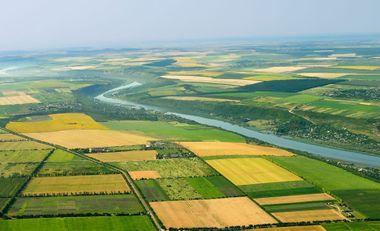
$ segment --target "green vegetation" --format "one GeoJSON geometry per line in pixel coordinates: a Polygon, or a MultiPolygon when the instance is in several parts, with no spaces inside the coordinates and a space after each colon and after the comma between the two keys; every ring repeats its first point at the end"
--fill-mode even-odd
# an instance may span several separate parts
{"type": "Polygon", "coordinates": [[[310,202],[306,203],[301,203],[289,204],[273,205],[269,205],[263,206],[266,211],[269,212],[286,212],[295,211],[310,210],[329,209],[330,207],[324,202],[310,202]]]}
{"type": "Polygon", "coordinates": [[[294,157],[267,157],[272,161],[304,178],[308,181],[339,197],[352,208],[365,216],[369,218],[380,218],[380,202],[378,198],[380,194],[380,183],[375,182],[358,176],[339,168],[320,161],[301,156],[296,156],[294,157]]]}
{"type": "Polygon", "coordinates": [[[339,223],[335,223],[323,224],[323,227],[328,231],[348,231],[346,230],[353,231],[373,231],[380,230],[380,222],[378,221],[371,221],[367,222],[353,222],[345,223],[341,222],[339,223]]]}
{"type": "Polygon", "coordinates": [[[0,197],[12,197],[17,191],[26,181],[27,179],[24,177],[10,177],[4,178],[6,177],[0,177],[0,197]]]}
{"type": "Polygon", "coordinates": [[[88,196],[75,196],[53,197],[21,197],[17,199],[8,212],[8,216],[16,217],[49,216],[69,215],[80,214],[93,215],[98,214],[137,214],[145,212],[138,199],[133,195],[127,194],[125,195],[110,195],[88,196]]]}
{"type": "Polygon", "coordinates": [[[186,178],[179,178],[175,179],[169,178],[171,179],[158,179],[156,180],[160,186],[165,192],[165,193],[169,198],[171,200],[180,200],[197,199],[201,199],[202,197],[200,193],[198,193],[196,189],[188,182],[186,178]]]}
{"type": "Polygon", "coordinates": [[[124,162],[112,163],[116,166],[128,171],[157,171],[162,178],[190,177],[199,176],[205,176],[218,175],[218,173],[202,161],[196,158],[179,158],[177,159],[166,159],[149,161],[131,162],[124,162]]]}
{"type": "Polygon", "coordinates": [[[161,187],[156,180],[148,179],[150,180],[140,180],[135,182],[144,196],[147,201],[161,201],[168,200],[169,198],[161,187]]]}
{"type": "Polygon", "coordinates": [[[74,230],[79,231],[93,230],[114,231],[133,231],[137,230],[146,231],[151,231],[155,230],[155,229],[149,217],[147,216],[108,216],[104,217],[87,217],[65,218],[48,218],[26,219],[6,220],[0,221],[0,230],[13,231],[25,230],[32,231],[70,231],[74,230]]]}
{"type": "MultiPolygon", "coordinates": [[[[207,199],[222,197],[225,197],[224,193],[220,191],[218,187],[214,185],[212,181],[205,177],[199,177],[195,178],[188,178],[186,179],[188,183],[189,184],[195,189],[197,193],[201,195],[202,198],[207,199]]],[[[218,177],[222,178],[221,176],[218,177]]]]}
{"type": "Polygon", "coordinates": [[[20,163],[37,162],[41,162],[46,156],[49,152],[50,151],[44,150],[16,150],[14,151],[4,151],[0,152],[0,163],[20,163]]]}
{"type": "Polygon", "coordinates": [[[200,125],[181,123],[173,121],[169,122],[163,121],[110,121],[102,124],[112,129],[134,131],[143,133],[143,134],[161,139],[173,140],[178,141],[211,141],[215,140],[219,141],[244,142],[244,138],[240,136],[233,133],[214,128],[204,126],[200,125]]]}

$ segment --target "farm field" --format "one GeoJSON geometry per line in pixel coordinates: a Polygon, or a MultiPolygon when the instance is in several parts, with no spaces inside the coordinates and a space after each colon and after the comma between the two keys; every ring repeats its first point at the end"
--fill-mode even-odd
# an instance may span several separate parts
{"type": "Polygon", "coordinates": [[[176,159],[168,159],[148,161],[134,162],[118,162],[113,164],[127,171],[157,171],[162,178],[188,177],[201,176],[206,176],[217,175],[217,172],[216,172],[206,164],[200,160],[196,158],[180,158],[176,159]]]}
{"type": "Polygon", "coordinates": [[[256,145],[243,143],[218,142],[180,142],[181,145],[190,150],[197,155],[203,157],[212,156],[235,155],[264,155],[285,156],[292,156],[293,154],[285,150],[277,148],[256,145]]]}
{"type": "Polygon", "coordinates": [[[33,173],[33,172],[36,168],[38,165],[38,163],[15,163],[1,164],[0,162],[0,177],[19,177],[28,176],[33,173]]]}
{"type": "Polygon", "coordinates": [[[51,150],[16,150],[12,151],[0,151],[0,161],[2,164],[9,163],[32,163],[41,162],[47,155],[50,151],[51,150]]]}
{"type": "MultiPolygon", "coordinates": [[[[260,231],[326,231],[326,230],[323,226],[317,225],[312,225],[308,226],[292,226],[286,227],[268,228],[259,228],[253,230],[260,231]]],[[[248,229],[247,231],[249,231],[248,229]]]]}
{"type": "Polygon", "coordinates": [[[266,157],[286,168],[291,170],[300,176],[320,187],[322,187],[341,199],[360,214],[363,216],[371,218],[377,218],[380,216],[380,212],[378,204],[379,202],[377,199],[380,192],[380,184],[376,182],[355,175],[337,167],[315,160],[305,157],[298,156],[294,157],[266,157]]]}
{"type": "Polygon", "coordinates": [[[53,216],[77,214],[136,214],[143,213],[144,210],[140,203],[134,195],[130,194],[124,195],[106,195],[84,196],[75,196],[53,197],[21,197],[17,199],[8,212],[8,215],[12,217],[35,216],[39,216],[44,215],[53,216]]]}
{"type": "Polygon", "coordinates": [[[123,146],[145,144],[156,139],[149,137],[130,133],[107,130],[64,130],[62,131],[49,132],[35,133],[25,133],[27,136],[46,142],[65,147],[70,149],[81,148],[98,148],[102,147],[123,146]]]}
{"type": "Polygon", "coordinates": [[[348,230],[353,231],[370,231],[379,230],[380,226],[380,222],[378,221],[368,221],[366,222],[359,222],[341,223],[337,223],[323,224],[323,227],[328,231],[344,231],[348,230]]]}
{"type": "Polygon", "coordinates": [[[289,196],[275,197],[261,198],[255,199],[256,202],[261,205],[283,204],[298,203],[306,202],[321,201],[329,201],[336,200],[331,196],[325,193],[320,193],[318,194],[313,194],[295,195],[289,196]]]}
{"type": "Polygon", "coordinates": [[[228,158],[230,159],[225,159],[207,160],[208,165],[209,164],[224,176],[235,184],[238,185],[244,185],[265,183],[282,182],[291,181],[295,181],[302,180],[298,176],[264,159],[260,158],[228,158]]]}
{"type": "Polygon", "coordinates": [[[196,124],[189,124],[172,121],[171,122],[161,121],[125,121],[109,121],[102,124],[114,130],[129,131],[133,131],[142,133],[149,136],[154,137],[158,139],[164,139],[176,141],[198,141],[211,140],[235,142],[245,142],[243,137],[233,133],[214,128],[196,124]]]}
{"type": "Polygon", "coordinates": [[[346,219],[345,218],[345,217],[335,210],[331,209],[328,209],[324,210],[306,210],[302,211],[282,212],[276,212],[271,214],[273,215],[282,222],[299,222],[320,221],[342,220],[346,219]]]}
{"type": "Polygon", "coordinates": [[[7,133],[3,133],[5,134],[0,134],[0,142],[9,141],[23,141],[27,139],[24,138],[13,134],[7,133]]]}
{"type": "Polygon", "coordinates": [[[17,191],[26,181],[27,179],[24,177],[0,177],[0,197],[12,197],[17,191]]]}
{"type": "Polygon", "coordinates": [[[87,156],[94,158],[103,162],[114,162],[135,161],[154,160],[156,159],[157,151],[153,150],[144,150],[140,151],[133,151],[117,152],[99,153],[87,154],[87,156]]]}
{"type": "Polygon", "coordinates": [[[109,194],[126,193],[131,192],[125,181],[123,176],[114,174],[116,175],[99,175],[77,176],[48,177],[39,177],[33,178],[26,188],[23,192],[23,196],[53,195],[70,195],[93,194],[103,194],[101,193],[109,194]]]}
{"type": "Polygon", "coordinates": [[[4,96],[0,96],[0,106],[5,105],[12,105],[29,104],[33,104],[41,102],[31,96],[21,92],[17,93],[19,94],[14,95],[4,96]]]}
{"type": "Polygon", "coordinates": [[[0,151],[9,151],[28,150],[36,150],[49,149],[53,149],[50,146],[32,141],[19,141],[15,142],[0,142],[0,151]]]}
{"type": "Polygon", "coordinates": [[[72,218],[68,217],[64,218],[46,218],[26,219],[4,220],[0,220],[0,229],[2,230],[17,231],[21,230],[40,231],[48,231],[52,230],[59,231],[67,231],[76,230],[80,231],[100,229],[106,231],[133,231],[137,229],[144,231],[151,231],[155,230],[155,229],[149,217],[139,215],[141,216],[120,216],[86,217],[78,217],[72,218]]]}
{"type": "Polygon", "coordinates": [[[128,171],[129,175],[135,180],[148,179],[156,179],[161,177],[159,173],[156,171],[128,171]]]}
{"type": "Polygon", "coordinates": [[[166,228],[198,228],[215,227],[220,228],[234,226],[239,226],[261,224],[269,224],[278,223],[272,217],[267,214],[258,206],[246,197],[238,197],[234,198],[215,199],[205,200],[174,201],[166,202],[150,202],[151,206],[166,228]]]}
{"type": "Polygon", "coordinates": [[[209,83],[215,84],[219,84],[237,86],[243,86],[260,83],[261,81],[250,80],[238,79],[222,79],[206,77],[194,76],[173,76],[165,75],[160,77],[172,80],[178,80],[184,82],[206,83],[211,84],[209,83]]]}
{"type": "Polygon", "coordinates": [[[161,187],[157,181],[150,179],[146,180],[142,180],[136,181],[136,185],[138,186],[144,197],[147,201],[165,201],[169,199],[165,192],[161,187]]]}

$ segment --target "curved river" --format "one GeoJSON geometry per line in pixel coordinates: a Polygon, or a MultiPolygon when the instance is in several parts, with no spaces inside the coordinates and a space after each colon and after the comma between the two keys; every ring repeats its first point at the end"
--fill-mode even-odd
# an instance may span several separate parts
{"type": "Polygon", "coordinates": [[[143,84],[136,82],[129,83],[130,84],[115,88],[105,92],[95,97],[96,100],[120,106],[128,106],[137,108],[141,108],[163,112],[196,122],[201,124],[221,128],[225,130],[233,132],[249,137],[254,138],[282,147],[307,152],[311,154],[318,155],[325,157],[351,162],[372,167],[380,167],[380,158],[372,155],[358,152],[347,151],[318,145],[305,143],[281,137],[271,134],[262,133],[240,126],[219,120],[197,116],[173,112],[168,112],[161,108],[157,107],[140,104],[124,100],[111,98],[112,94],[124,89],[128,89],[140,86],[143,84]]]}

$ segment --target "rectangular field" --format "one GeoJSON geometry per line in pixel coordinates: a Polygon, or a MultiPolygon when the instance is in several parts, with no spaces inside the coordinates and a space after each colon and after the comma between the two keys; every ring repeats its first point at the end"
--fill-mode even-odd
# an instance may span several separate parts
{"type": "Polygon", "coordinates": [[[49,150],[19,150],[17,151],[1,151],[0,154],[0,163],[27,163],[40,162],[46,157],[49,152],[49,150]]]}
{"type": "Polygon", "coordinates": [[[263,155],[284,156],[293,156],[293,154],[285,150],[276,148],[258,145],[243,143],[221,142],[180,142],[181,145],[195,153],[197,155],[203,157],[212,156],[235,155],[263,155]]]}
{"type": "Polygon", "coordinates": [[[36,168],[38,165],[38,163],[6,163],[4,164],[0,163],[0,177],[19,177],[28,176],[33,173],[33,172],[36,168]]]}
{"type": "Polygon", "coordinates": [[[62,131],[49,132],[35,133],[26,133],[25,135],[29,136],[35,139],[61,146],[71,149],[80,148],[98,148],[102,147],[123,146],[146,144],[150,141],[156,140],[150,137],[123,132],[114,131],[110,130],[64,130],[62,131]]]}
{"type": "Polygon", "coordinates": [[[323,210],[308,210],[302,211],[282,212],[278,212],[272,213],[272,215],[282,222],[306,222],[321,221],[342,220],[346,219],[342,214],[333,209],[327,209],[323,210]]]}
{"type": "Polygon", "coordinates": [[[9,141],[25,141],[26,139],[22,137],[12,134],[1,134],[0,132],[0,142],[9,141]]]}
{"type": "Polygon", "coordinates": [[[17,198],[16,202],[12,206],[7,215],[14,217],[33,216],[49,215],[54,216],[72,214],[86,214],[90,213],[103,214],[138,214],[144,212],[143,207],[135,196],[131,194],[124,195],[108,195],[86,196],[75,196],[53,197],[23,197],[17,198]]]}
{"type": "Polygon", "coordinates": [[[0,197],[12,197],[22,185],[26,182],[27,178],[19,177],[14,177],[10,178],[0,177],[0,197]]]}
{"type": "Polygon", "coordinates": [[[298,181],[302,179],[286,170],[274,164],[267,160],[260,158],[232,158],[226,159],[206,160],[210,165],[235,184],[238,185],[244,185],[266,183],[280,182],[293,181],[298,181]]]}
{"type": "Polygon", "coordinates": [[[29,150],[36,150],[49,149],[53,149],[50,146],[32,141],[19,141],[15,142],[0,142],[0,151],[8,151],[29,150]]]}
{"type": "Polygon", "coordinates": [[[24,197],[25,196],[52,195],[70,195],[93,194],[103,194],[126,193],[130,192],[130,190],[122,176],[114,174],[115,175],[99,175],[77,176],[48,177],[38,177],[31,180],[26,188],[23,192],[24,197]]]}
{"type": "Polygon", "coordinates": [[[201,83],[218,84],[236,86],[244,86],[259,83],[262,81],[249,80],[241,79],[221,79],[208,77],[194,76],[189,76],[163,75],[165,76],[161,76],[161,77],[166,79],[177,80],[185,82],[201,83]]]}
{"type": "Polygon", "coordinates": [[[297,203],[309,202],[318,201],[328,201],[335,200],[334,197],[330,196],[329,194],[323,193],[319,193],[317,194],[307,194],[299,195],[285,196],[275,197],[259,198],[254,200],[261,205],[284,204],[297,203]]]}
{"type": "Polygon", "coordinates": [[[26,104],[30,104],[39,103],[40,101],[36,99],[29,95],[25,94],[19,94],[21,95],[9,96],[4,96],[0,97],[0,106],[7,105],[15,105],[26,104]]]}
{"type": "Polygon", "coordinates": [[[248,198],[246,197],[237,197],[235,198],[212,199],[206,200],[172,201],[164,202],[151,202],[150,204],[154,211],[167,229],[170,228],[201,228],[212,227],[221,228],[233,226],[238,226],[264,224],[272,224],[277,222],[263,210],[248,198]]]}
{"type": "MultiPolygon", "coordinates": [[[[285,227],[267,228],[259,228],[253,230],[257,231],[326,231],[326,229],[319,225],[313,225],[309,226],[293,226],[285,227]]],[[[249,231],[248,229],[247,231],[249,231]]]]}
{"type": "Polygon", "coordinates": [[[156,159],[157,151],[153,150],[143,150],[139,151],[132,151],[118,152],[100,153],[88,154],[88,156],[94,158],[103,162],[116,162],[133,161],[154,160],[156,159]]]}
{"type": "Polygon", "coordinates": [[[142,193],[144,197],[147,201],[162,201],[169,200],[169,198],[161,187],[156,180],[148,179],[150,180],[140,180],[135,182],[139,188],[142,193]]]}
{"type": "Polygon", "coordinates": [[[131,171],[129,172],[128,172],[132,179],[136,180],[147,179],[157,179],[161,177],[159,173],[156,171],[131,171]]]}

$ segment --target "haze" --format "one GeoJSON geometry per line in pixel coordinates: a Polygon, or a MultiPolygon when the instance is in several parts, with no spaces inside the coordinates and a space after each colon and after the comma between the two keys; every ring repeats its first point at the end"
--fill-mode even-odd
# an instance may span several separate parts
{"type": "Polygon", "coordinates": [[[380,33],[380,15],[378,11],[380,7],[380,1],[374,0],[268,0],[189,0],[185,1],[177,0],[162,0],[158,1],[140,0],[136,1],[122,0],[68,0],[62,1],[40,0],[13,0],[0,3],[0,50],[50,48],[81,46],[129,46],[133,44],[141,44],[147,41],[153,41],[226,38],[275,36],[326,35],[380,33]]]}

